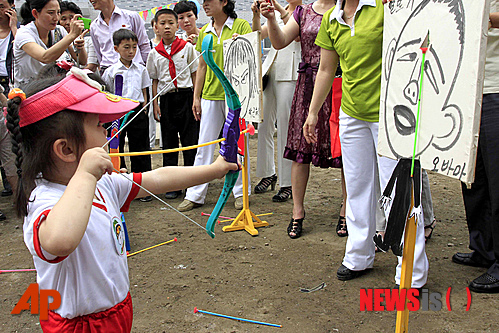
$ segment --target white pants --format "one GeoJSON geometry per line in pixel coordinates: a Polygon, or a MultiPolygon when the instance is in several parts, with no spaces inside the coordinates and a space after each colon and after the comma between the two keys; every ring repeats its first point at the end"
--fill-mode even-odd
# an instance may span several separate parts
{"type": "MultiPolygon", "coordinates": [[[[342,148],[342,158],[347,191],[346,214],[347,225],[349,236],[347,241],[343,265],[352,270],[362,270],[373,267],[375,253],[373,239],[376,229],[376,212],[378,208],[377,183],[379,181],[379,188],[384,189],[398,161],[377,155],[378,123],[362,121],[347,115],[340,108],[340,137],[342,148]]],[[[420,220],[417,227],[417,231],[412,280],[412,287],[419,288],[426,284],[428,269],[428,262],[425,251],[424,228],[422,221],[420,220]]],[[[396,271],[395,282],[400,284],[401,258],[399,258],[396,271]]],[[[388,217],[390,207],[384,212],[388,217]]]]}
{"type": "MultiPolygon", "coordinates": [[[[219,135],[226,118],[225,111],[225,100],[209,100],[201,99],[201,107],[202,111],[198,144],[209,142],[217,139],[219,135]]],[[[187,188],[185,199],[195,203],[204,204],[205,199],[208,188],[208,183],[207,183],[187,188]]],[[[194,166],[207,165],[211,164],[213,160],[215,148],[218,145],[213,144],[204,147],[198,148],[195,159],[194,166]]],[[[242,174],[241,172],[233,189],[233,193],[235,198],[243,196],[242,174]]],[[[251,188],[248,184],[248,195],[251,193],[251,188]]],[[[249,173],[248,175],[248,183],[250,185],[249,173]]],[[[251,167],[248,165],[247,170],[251,167]]]]}
{"type": "Polygon", "coordinates": [[[276,75],[275,70],[276,66],[272,66],[269,72],[269,80],[263,95],[263,109],[264,113],[263,122],[258,125],[258,145],[256,175],[258,177],[268,177],[275,174],[274,151],[274,141],[273,137],[275,130],[275,123],[277,117],[277,157],[279,176],[279,186],[284,187],[291,186],[291,169],[292,161],[283,158],[284,149],[287,141],[288,126],[291,106],[296,84],[296,81],[276,81],[276,75]]]}

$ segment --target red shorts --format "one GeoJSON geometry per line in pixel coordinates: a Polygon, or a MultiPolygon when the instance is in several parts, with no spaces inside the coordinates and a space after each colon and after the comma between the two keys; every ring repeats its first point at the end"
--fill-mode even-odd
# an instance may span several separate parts
{"type": "Polygon", "coordinates": [[[48,320],[44,321],[40,320],[40,325],[44,333],[51,332],[79,332],[89,333],[100,332],[113,333],[130,332],[132,327],[133,315],[133,308],[130,293],[128,293],[127,297],[121,302],[107,310],[91,314],[68,319],[62,317],[58,314],[50,310],[48,320]]]}

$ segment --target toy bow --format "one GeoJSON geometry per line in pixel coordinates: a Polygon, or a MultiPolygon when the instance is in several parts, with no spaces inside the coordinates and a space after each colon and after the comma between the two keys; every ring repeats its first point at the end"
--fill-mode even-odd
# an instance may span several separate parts
{"type": "MultiPolygon", "coordinates": [[[[202,42],[203,59],[220,81],[224,89],[227,103],[229,110],[223,129],[223,136],[226,140],[221,143],[220,154],[224,157],[227,162],[237,163],[237,157],[238,147],[237,142],[240,136],[239,125],[239,120],[241,105],[239,98],[237,94],[227,78],[215,62],[212,55],[213,39],[213,35],[207,35],[202,42]]],[[[216,205],[206,225],[206,232],[214,239],[214,225],[222,211],[235,184],[239,175],[239,171],[229,171],[225,178],[224,186],[216,205]]]]}

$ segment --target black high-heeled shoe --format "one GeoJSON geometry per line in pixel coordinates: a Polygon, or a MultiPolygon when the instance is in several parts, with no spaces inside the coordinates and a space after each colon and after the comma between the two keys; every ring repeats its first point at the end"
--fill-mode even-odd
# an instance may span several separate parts
{"type": "Polygon", "coordinates": [[[339,216],[338,222],[336,228],[337,237],[338,236],[340,237],[344,237],[348,236],[348,232],[346,222],[346,218],[343,216],[339,216]]]}
{"type": "Polygon", "coordinates": [[[269,177],[262,178],[259,183],[255,186],[254,191],[257,194],[266,192],[270,186],[272,191],[276,189],[275,188],[277,180],[277,175],[275,174],[269,177]]]}
{"type": "Polygon", "coordinates": [[[431,224],[424,227],[425,233],[425,243],[426,243],[431,239],[434,229],[436,225],[436,219],[433,219],[432,223],[431,224]],[[429,234],[427,235],[426,236],[426,231],[429,230],[430,230],[429,234]]]}
{"type": "Polygon", "coordinates": [[[272,201],[275,202],[284,202],[288,200],[290,198],[292,198],[292,187],[290,186],[286,187],[281,187],[277,194],[273,196],[272,201]]]}
{"type": "Polygon", "coordinates": [[[292,218],[291,221],[288,226],[287,231],[289,237],[293,239],[299,238],[301,235],[303,227],[302,229],[302,227],[305,216],[304,217],[300,219],[296,219],[292,218]],[[289,234],[292,232],[294,235],[289,234]]]}

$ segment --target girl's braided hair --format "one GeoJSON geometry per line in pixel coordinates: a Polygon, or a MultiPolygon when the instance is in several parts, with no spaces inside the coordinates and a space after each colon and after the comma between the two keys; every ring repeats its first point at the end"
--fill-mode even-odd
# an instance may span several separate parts
{"type": "MultiPolygon", "coordinates": [[[[75,146],[78,154],[85,142],[85,137],[83,125],[84,114],[80,112],[65,110],[24,127],[19,127],[19,111],[21,103],[21,98],[16,96],[8,101],[7,112],[7,127],[12,135],[12,150],[17,157],[16,162],[17,172],[19,179],[14,204],[18,217],[27,216],[27,208],[31,192],[35,186],[35,181],[45,175],[57,172],[52,153],[52,146],[57,139],[64,138],[75,146]]],[[[26,85],[24,88],[27,98],[47,88],[64,78],[59,76],[35,81],[26,85]]]]}
{"type": "MultiPolygon", "coordinates": [[[[12,150],[16,156],[17,173],[19,178],[17,191],[14,200],[15,209],[19,217],[27,216],[29,199],[32,191],[36,186],[35,181],[57,172],[52,151],[54,142],[59,139],[64,138],[75,147],[77,156],[80,157],[83,152],[85,142],[84,121],[85,113],[68,110],[58,112],[39,121],[23,127],[19,127],[19,111],[22,100],[18,97],[8,100],[7,113],[7,127],[12,135],[12,150]]],[[[57,83],[65,78],[66,70],[61,70],[55,63],[46,66],[45,70],[39,73],[38,78],[22,87],[27,98],[57,83]]],[[[102,90],[109,91],[107,85],[98,74],[92,73],[87,75],[102,85],[102,90]]]]}

